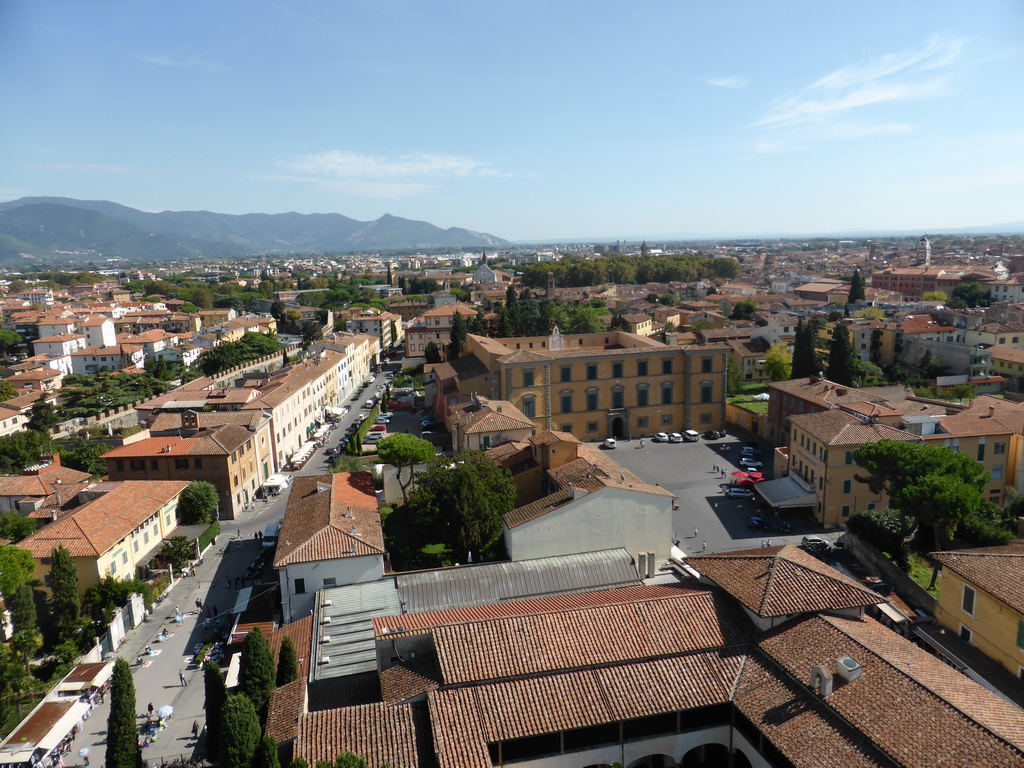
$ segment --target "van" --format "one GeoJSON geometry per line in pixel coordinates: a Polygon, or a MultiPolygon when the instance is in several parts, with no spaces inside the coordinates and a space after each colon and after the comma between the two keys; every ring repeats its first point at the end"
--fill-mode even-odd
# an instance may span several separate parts
{"type": "Polygon", "coordinates": [[[691,429],[687,430],[683,433],[683,437],[685,442],[698,442],[700,438],[700,434],[696,431],[691,429]]]}
{"type": "Polygon", "coordinates": [[[263,534],[262,543],[263,548],[268,549],[272,549],[276,547],[278,542],[281,526],[279,523],[271,523],[266,528],[263,534]]]}

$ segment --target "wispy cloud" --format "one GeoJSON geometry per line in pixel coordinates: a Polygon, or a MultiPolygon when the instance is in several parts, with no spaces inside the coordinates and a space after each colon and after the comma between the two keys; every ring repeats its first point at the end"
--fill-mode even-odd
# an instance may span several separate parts
{"type": "Polygon", "coordinates": [[[172,68],[198,68],[213,72],[224,72],[229,71],[229,68],[218,62],[212,61],[196,56],[188,58],[175,58],[165,55],[157,54],[155,55],[142,55],[138,56],[139,60],[153,65],[172,68]]]}
{"type": "Polygon", "coordinates": [[[940,36],[930,38],[920,49],[884,55],[870,61],[836,70],[820,78],[783,101],[754,124],[769,133],[759,143],[760,148],[766,150],[792,149],[813,141],[846,140],[882,135],[894,135],[912,130],[909,124],[879,118],[879,110],[870,108],[902,102],[940,97],[951,93],[950,70],[961,56],[966,41],[940,36]]]}
{"type": "Polygon", "coordinates": [[[726,76],[707,79],[705,82],[709,85],[716,87],[731,89],[740,89],[748,86],[748,80],[741,76],[726,76]]]}
{"type": "Polygon", "coordinates": [[[489,164],[466,157],[418,152],[392,156],[378,156],[338,150],[289,158],[281,163],[292,172],[286,176],[274,177],[280,180],[313,183],[323,189],[364,196],[397,199],[423,194],[433,190],[443,179],[503,175],[494,170],[489,164]]]}

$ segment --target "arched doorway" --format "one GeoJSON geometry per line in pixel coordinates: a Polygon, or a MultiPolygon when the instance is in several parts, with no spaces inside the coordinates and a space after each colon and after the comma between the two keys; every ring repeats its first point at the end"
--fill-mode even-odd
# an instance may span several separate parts
{"type": "Polygon", "coordinates": [[[612,419],[611,426],[611,436],[617,439],[621,439],[625,437],[624,424],[624,419],[621,417],[616,417],[612,419]]]}
{"type": "Polygon", "coordinates": [[[671,756],[663,754],[651,754],[638,759],[629,764],[628,768],[676,768],[675,760],[671,756]]]}

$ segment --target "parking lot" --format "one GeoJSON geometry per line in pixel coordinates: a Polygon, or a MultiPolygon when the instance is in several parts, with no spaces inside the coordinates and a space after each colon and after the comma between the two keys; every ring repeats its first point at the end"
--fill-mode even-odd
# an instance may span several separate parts
{"type": "MultiPolygon", "coordinates": [[[[748,520],[759,512],[757,500],[732,499],[726,496],[722,485],[732,481],[731,473],[743,469],[740,465],[741,451],[746,442],[754,440],[753,436],[730,430],[725,438],[688,443],[663,443],[645,440],[642,449],[639,440],[619,441],[611,454],[616,461],[650,484],[657,484],[676,494],[678,506],[674,519],[674,528],[682,550],[689,554],[699,553],[705,541],[709,552],[756,548],[769,537],[773,544],[785,543],[799,544],[803,535],[821,533],[808,517],[799,515],[785,518],[792,528],[790,532],[781,535],[777,528],[771,530],[749,529],[748,520]],[[715,466],[725,470],[725,477],[715,470],[715,466]]],[[[765,466],[761,471],[771,478],[771,451],[764,444],[761,448],[765,466]]]]}

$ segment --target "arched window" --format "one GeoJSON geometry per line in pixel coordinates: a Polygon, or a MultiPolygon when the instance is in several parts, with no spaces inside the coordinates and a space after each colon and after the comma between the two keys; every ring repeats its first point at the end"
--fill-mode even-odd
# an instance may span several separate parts
{"type": "Polygon", "coordinates": [[[713,382],[709,381],[702,381],[700,387],[700,403],[709,403],[713,402],[713,382]]]}
{"type": "Polygon", "coordinates": [[[596,388],[588,388],[586,391],[586,410],[591,411],[595,411],[599,409],[599,403],[598,399],[599,395],[599,390],[596,388]]]}
{"type": "Polygon", "coordinates": [[[571,413],[573,409],[573,394],[571,390],[563,390],[560,394],[561,413],[571,413]]]}
{"type": "Polygon", "coordinates": [[[534,418],[536,415],[536,397],[532,395],[529,395],[524,397],[522,402],[523,406],[522,410],[524,415],[529,418],[534,418]]]}
{"type": "Polygon", "coordinates": [[[624,388],[620,386],[617,386],[612,389],[612,409],[620,409],[624,407],[624,388]]]}
{"type": "Polygon", "coordinates": [[[637,406],[642,407],[649,405],[649,384],[640,384],[637,388],[637,406]]]}
{"type": "Polygon", "coordinates": [[[667,405],[673,403],[673,384],[670,382],[666,382],[661,385],[661,400],[662,404],[667,405]]]}

